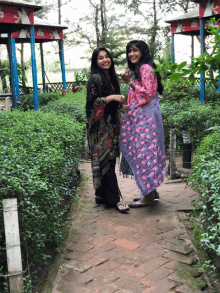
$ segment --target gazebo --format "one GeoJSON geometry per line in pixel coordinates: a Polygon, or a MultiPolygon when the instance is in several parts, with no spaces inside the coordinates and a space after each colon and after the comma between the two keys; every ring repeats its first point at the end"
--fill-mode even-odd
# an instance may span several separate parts
{"type": "Polygon", "coordinates": [[[14,40],[11,35],[14,32],[18,30],[29,28],[30,30],[31,57],[32,65],[32,72],[34,88],[34,100],[38,101],[38,94],[36,81],[37,73],[36,68],[35,51],[34,28],[34,12],[43,8],[41,6],[18,0],[1,0],[0,5],[0,41],[7,33],[7,39],[6,43],[8,47],[10,66],[11,77],[10,82],[11,82],[12,98],[12,104],[15,109],[17,105],[17,97],[19,97],[18,90],[16,87],[17,72],[16,67],[16,57],[14,47],[14,40]]]}
{"type": "MultiPolygon", "coordinates": [[[[171,20],[167,20],[166,22],[171,24],[171,35],[172,33],[171,42],[171,63],[173,64],[175,61],[174,37],[175,34],[182,34],[191,36],[192,42],[191,46],[192,50],[191,56],[194,57],[194,36],[200,36],[201,51],[201,55],[203,55],[205,51],[205,35],[208,35],[208,26],[213,25],[213,24],[209,19],[215,15],[220,15],[220,0],[217,1],[200,1],[200,4],[199,10],[195,10],[180,16],[171,20]],[[211,2],[212,2],[212,12],[211,12],[205,8],[209,7],[210,9],[211,2]]],[[[203,72],[200,77],[201,81],[200,82],[200,98],[201,102],[205,102],[205,83],[204,79],[205,75],[203,72]]],[[[193,1],[198,3],[199,1],[193,1]]]]}
{"type": "MultiPolygon", "coordinates": [[[[66,89],[65,66],[64,60],[63,39],[63,30],[68,28],[65,26],[54,24],[48,23],[47,21],[34,17],[33,13],[31,14],[28,10],[22,19],[22,20],[25,25],[21,26],[16,23],[14,25],[13,30],[0,31],[0,44],[8,44],[10,39],[10,51],[9,51],[11,71],[11,77],[12,99],[13,107],[16,108],[17,100],[20,96],[18,74],[17,68],[16,49],[16,43],[31,43],[32,76],[33,78],[34,105],[34,109],[37,110],[39,105],[38,98],[38,92],[37,71],[35,53],[35,42],[40,43],[41,59],[42,71],[43,91],[46,92],[45,71],[44,67],[43,44],[44,42],[58,41],[59,47],[59,52],[61,64],[63,85],[63,89],[66,89]],[[29,21],[27,19],[31,17],[31,25],[26,25],[29,21]]],[[[18,1],[2,1],[8,4],[13,3],[14,7],[19,11],[21,5],[26,5],[28,2],[18,1]]],[[[8,13],[12,19],[13,13],[10,5],[8,8],[8,13]]],[[[37,6],[38,10],[42,8],[41,6],[37,6]]],[[[29,6],[36,6],[28,3],[29,6]]],[[[17,19],[16,14],[13,18],[17,19]]]]}
{"type": "MultiPolygon", "coordinates": [[[[35,22],[34,24],[35,30],[35,43],[39,43],[40,45],[41,59],[42,75],[43,87],[43,92],[46,92],[45,70],[44,63],[43,47],[43,43],[55,41],[58,42],[59,46],[59,52],[61,64],[62,73],[63,89],[66,89],[65,65],[64,61],[63,38],[63,30],[68,28],[64,26],[57,24],[52,24],[47,21],[41,19],[37,17],[34,18],[35,22]]],[[[28,43],[30,38],[30,32],[29,28],[25,29],[22,29],[16,32],[12,33],[12,37],[15,39],[16,43],[28,43]]]]}

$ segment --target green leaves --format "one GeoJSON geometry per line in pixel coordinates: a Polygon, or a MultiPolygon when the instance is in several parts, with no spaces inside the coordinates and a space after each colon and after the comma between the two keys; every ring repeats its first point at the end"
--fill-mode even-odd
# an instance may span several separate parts
{"type": "Polygon", "coordinates": [[[185,61],[179,64],[174,64],[167,66],[160,66],[162,77],[165,78],[170,78],[170,81],[173,82],[180,81],[182,77],[188,78],[190,82],[195,82],[196,78],[199,75],[205,73],[206,77],[212,76],[211,73],[213,73],[214,77],[213,79],[205,79],[207,88],[218,87],[218,80],[217,76],[219,75],[220,61],[220,39],[219,28],[215,20],[214,17],[211,21],[208,32],[214,36],[213,47],[213,51],[210,55],[206,52],[201,56],[192,59],[193,63],[186,69],[187,62],[185,61]]]}
{"type": "MultiPolygon", "coordinates": [[[[199,240],[202,246],[215,254],[220,255],[220,196],[219,198],[220,190],[220,173],[219,169],[220,163],[220,135],[219,128],[213,127],[213,133],[210,134],[203,139],[198,149],[197,150],[197,154],[194,161],[193,171],[189,179],[189,182],[194,189],[199,193],[199,202],[195,205],[194,210],[194,214],[199,216],[202,224],[204,228],[199,230],[199,240]]],[[[203,265],[204,267],[209,266],[209,269],[213,271],[215,268],[209,263],[203,265]]]]}
{"type": "Polygon", "coordinates": [[[177,68],[178,72],[179,71],[185,67],[187,63],[185,60],[184,62],[180,63],[177,68]]]}
{"type": "MultiPolygon", "coordinates": [[[[62,238],[61,229],[63,222],[63,218],[73,197],[75,189],[76,181],[79,175],[78,165],[81,159],[81,154],[84,148],[85,130],[85,94],[81,92],[81,96],[78,92],[70,102],[66,96],[56,102],[52,102],[52,112],[34,111],[28,111],[24,112],[19,110],[8,113],[4,112],[0,112],[0,123],[1,127],[0,138],[0,209],[4,198],[14,197],[18,198],[19,208],[19,215],[21,235],[21,244],[25,238],[28,249],[28,253],[32,260],[38,259],[40,255],[45,258],[44,249],[50,244],[56,245],[62,238]],[[61,104],[63,111],[56,113],[61,104]],[[73,103],[75,108],[73,114],[73,103]],[[77,120],[81,120],[80,124],[77,120]]],[[[3,226],[2,218],[0,218],[0,232],[3,226]]]]}

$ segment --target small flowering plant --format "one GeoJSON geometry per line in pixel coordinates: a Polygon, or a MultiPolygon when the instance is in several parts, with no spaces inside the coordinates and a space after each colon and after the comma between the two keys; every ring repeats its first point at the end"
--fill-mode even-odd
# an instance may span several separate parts
{"type": "Polygon", "coordinates": [[[64,89],[61,91],[61,95],[63,96],[67,94],[67,93],[71,93],[70,92],[64,89]]]}

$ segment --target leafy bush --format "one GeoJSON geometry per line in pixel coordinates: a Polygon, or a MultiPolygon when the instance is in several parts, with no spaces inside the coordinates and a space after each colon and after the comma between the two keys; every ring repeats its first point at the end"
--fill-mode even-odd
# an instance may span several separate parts
{"type": "MultiPolygon", "coordinates": [[[[29,257],[33,259],[39,258],[43,255],[45,247],[50,244],[59,242],[61,239],[61,231],[63,215],[66,211],[65,200],[71,199],[78,174],[77,167],[81,158],[81,154],[84,144],[84,137],[85,125],[77,122],[73,119],[52,113],[44,113],[40,111],[35,112],[31,111],[25,112],[17,111],[12,113],[4,112],[0,112],[0,123],[1,127],[0,140],[0,210],[2,207],[2,198],[18,198],[21,242],[27,244],[29,257]]],[[[3,223],[0,217],[0,231],[2,231],[3,223]]]]}
{"type": "Polygon", "coordinates": [[[74,93],[71,93],[66,95],[62,97],[58,100],[49,102],[46,106],[43,106],[39,109],[45,112],[49,112],[53,111],[57,113],[58,114],[62,114],[63,116],[67,116],[71,118],[74,118],[79,122],[85,123],[86,121],[85,107],[86,97],[86,93],[84,92],[78,92],[74,93]]]}
{"type": "Polygon", "coordinates": [[[129,85],[128,85],[123,81],[121,81],[120,86],[121,94],[125,96],[126,98],[128,95],[128,93],[129,85]]]}
{"type": "Polygon", "coordinates": [[[189,181],[192,186],[195,190],[199,192],[199,202],[194,204],[195,208],[193,213],[200,216],[202,227],[199,231],[200,235],[199,238],[201,245],[210,251],[215,253],[220,256],[220,191],[220,173],[219,169],[220,163],[220,127],[211,134],[205,137],[197,150],[197,154],[193,165],[194,165],[193,171],[190,176],[189,181]]]}
{"type": "Polygon", "coordinates": [[[83,69],[82,71],[75,71],[74,74],[75,79],[75,83],[77,86],[86,85],[88,81],[90,73],[87,69],[83,69]]]}
{"type": "MultiPolygon", "coordinates": [[[[187,79],[181,79],[183,80],[171,82],[172,81],[168,80],[164,81],[164,91],[163,96],[162,103],[167,102],[180,101],[185,100],[198,99],[199,102],[200,100],[200,86],[195,84],[196,85],[192,85],[187,79]]],[[[220,97],[220,94],[218,90],[216,90],[214,86],[207,88],[205,94],[205,102],[207,103],[214,102],[218,102],[220,97]]]]}
{"type": "MultiPolygon", "coordinates": [[[[1,62],[0,63],[1,80],[2,82],[6,77],[10,77],[10,64],[8,60],[6,60],[1,62]]],[[[24,66],[23,66],[19,63],[17,63],[18,75],[19,80],[23,80],[22,79],[26,82],[27,82],[27,78],[25,72],[26,68],[27,69],[26,65],[24,66]]],[[[7,85],[8,84],[4,85],[7,86],[7,85]]]]}
{"type": "Polygon", "coordinates": [[[194,151],[199,144],[203,137],[208,134],[208,129],[211,127],[220,125],[220,108],[216,106],[219,103],[207,104],[201,104],[200,100],[194,99],[189,100],[182,100],[179,102],[165,102],[160,105],[163,121],[165,133],[165,141],[166,147],[168,147],[169,141],[169,131],[171,128],[175,128],[177,133],[177,145],[180,149],[182,145],[182,130],[189,130],[191,133],[192,142],[194,151]]]}
{"type": "MultiPolygon", "coordinates": [[[[170,80],[166,80],[164,83],[164,89],[162,103],[166,101],[172,102],[173,101],[180,101],[184,99],[188,100],[192,98],[190,91],[193,86],[190,86],[188,82],[185,80],[184,80],[177,82],[171,82],[170,80]]],[[[199,97],[199,91],[198,93],[198,99],[199,97]]],[[[193,97],[195,97],[194,95],[193,97]]]]}
{"type": "MultiPolygon", "coordinates": [[[[33,110],[34,108],[34,101],[33,94],[30,94],[26,95],[22,95],[19,100],[20,104],[20,107],[18,104],[18,107],[22,110],[26,111],[27,110],[33,110]]],[[[47,104],[48,102],[57,100],[59,99],[61,95],[60,92],[56,92],[58,93],[40,93],[39,96],[39,106],[42,106],[47,104]]]]}

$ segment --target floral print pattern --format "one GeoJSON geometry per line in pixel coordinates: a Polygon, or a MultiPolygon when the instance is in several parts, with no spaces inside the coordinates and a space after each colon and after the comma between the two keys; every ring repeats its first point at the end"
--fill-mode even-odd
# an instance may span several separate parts
{"type": "Polygon", "coordinates": [[[166,171],[166,165],[164,143],[164,137],[162,119],[159,109],[159,98],[156,94],[144,107],[140,107],[137,102],[133,103],[128,106],[128,112],[124,114],[122,121],[122,127],[120,144],[122,153],[129,164],[142,195],[146,195],[158,187],[163,182],[166,171]]]}
{"type": "Polygon", "coordinates": [[[143,64],[140,69],[140,74],[141,80],[134,79],[135,86],[135,90],[133,90],[131,86],[130,89],[129,88],[127,103],[130,104],[137,102],[139,107],[140,106],[146,104],[151,98],[151,97],[157,93],[157,79],[155,73],[151,73],[152,70],[154,70],[151,66],[147,64],[143,64]]]}
{"type": "Polygon", "coordinates": [[[131,86],[128,93],[127,106],[128,111],[123,115],[120,139],[120,150],[128,163],[142,195],[148,195],[162,183],[164,179],[166,171],[166,166],[164,140],[164,133],[162,119],[159,104],[159,98],[157,94],[157,81],[156,74],[152,72],[153,68],[147,64],[141,66],[139,74],[140,74],[141,80],[134,79],[135,86],[134,90],[131,86]]]}

